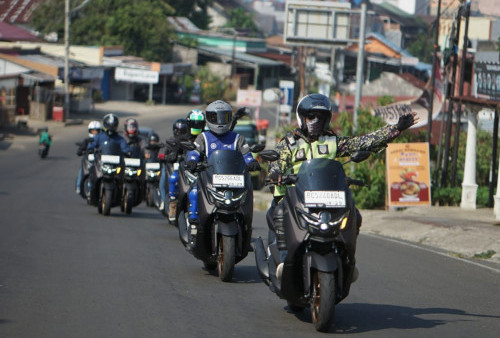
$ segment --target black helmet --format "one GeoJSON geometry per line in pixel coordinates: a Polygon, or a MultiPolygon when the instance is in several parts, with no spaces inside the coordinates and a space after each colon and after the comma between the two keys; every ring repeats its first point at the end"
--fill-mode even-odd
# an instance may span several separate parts
{"type": "Polygon", "coordinates": [[[319,136],[320,134],[328,129],[332,115],[331,104],[329,98],[321,94],[309,94],[300,100],[296,110],[297,120],[300,128],[311,136],[319,136]],[[305,122],[308,117],[309,123],[305,122]]]}
{"type": "Polygon", "coordinates": [[[173,134],[175,138],[186,136],[189,132],[188,123],[187,125],[187,120],[182,118],[176,120],[173,125],[173,134]]]}
{"type": "Polygon", "coordinates": [[[128,137],[135,137],[139,135],[139,128],[137,120],[133,118],[129,118],[125,120],[124,125],[124,134],[128,137]]]}
{"type": "Polygon", "coordinates": [[[208,128],[214,133],[220,135],[224,134],[230,130],[232,119],[232,108],[230,104],[226,102],[221,100],[217,100],[209,104],[206,109],[206,120],[208,128]]]}
{"type": "Polygon", "coordinates": [[[160,138],[158,134],[154,132],[151,132],[148,137],[148,145],[150,146],[154,144],[158,144],[160,142],[160,138]]]}
{"type": "Polygon", "coordinates": [[[116,133],[118,128],[119,120],[117,116],[113,114],[108,114],[104,116],[103,121],[103,130],[109,134],[116,133]]]}

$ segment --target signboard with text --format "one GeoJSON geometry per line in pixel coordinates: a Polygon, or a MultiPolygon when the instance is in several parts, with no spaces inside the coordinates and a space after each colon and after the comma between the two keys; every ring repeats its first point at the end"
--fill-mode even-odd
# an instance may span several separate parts
{"type": "Polygon", "coordinates": [[[262,104],[262,91],[258,90],[238,90],[237,93],[237,105],[243,107],[260,107],[262,104]]]}
{"type": "Polygon", "coordinates": [[[140,69],[128,68],[116,67],[115,70],[115,80],[120,81],[140,83],[155,84],[159,82],[159,72],[155,71],[146,70],[140,69]]]}
{"type": "Polygon", "coordinates": [[[429,147],[428,143],[390,143],[386,151],[386,163],[388,191],[388,204],[391,207],[406,206],[431,206],[430,177],[429,147]]]}

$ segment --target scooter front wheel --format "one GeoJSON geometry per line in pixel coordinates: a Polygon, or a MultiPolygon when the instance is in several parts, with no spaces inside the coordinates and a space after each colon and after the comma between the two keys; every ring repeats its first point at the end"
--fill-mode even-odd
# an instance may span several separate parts
{"type": "Polygon", "coordinates": [[[311,306],[312,321],[315,325],[316,331],[327,332],[333,323],[335,314],[335,295],[336,275],[332,272],[328,273],[315,270],[312,275],[312,289],[311,306]]]}
{"type": "Polygon", "coordinates": [[[225,282],[230,282],[232,279],[235,263],[235,243],[236,238],[233,236],[227,236],[221,235],[219,240],[218,259],[217,263],[218,273],[221,280],[225,282]]]}
{"type": "Polygon", "coordinates": [[[101,201],[101,206],[102,214],[105,216],[109,216],[110,214],[111,206],[112,202],[112,198],[113,194],[111,190],[105,189],[103,191],[103,195],[101,201]]]}

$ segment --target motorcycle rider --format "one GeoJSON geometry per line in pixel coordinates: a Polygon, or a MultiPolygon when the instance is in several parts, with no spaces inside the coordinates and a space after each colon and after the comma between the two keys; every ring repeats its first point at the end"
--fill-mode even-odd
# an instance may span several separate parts
{"type": "Polygon", "coordinates": [[[139,126],[137,120],[133,118],[127,118],[124,123],[124,136],[131,150],[131,157],[136,158],[140,158],[144,151],[147,145],[147,141],[139,135],[139,126]]]}
{"type": "Polygon", "coordinates": [[[162,147],[160,143],[160,138],[158,134],[154,132],[151,132],[148,136],[147,144],[143,150],[143,152],[142,156],[145,160],[149,160],[150,159],[154,160],[158,157],[161,146],[162,147]]]}
{"type": "MultiPolygon", "coordinates": [[[[253,157],[244,137],[230,130],[233,125],[232,112],[232,108],[230,104],[220,99],[209,104],[205,110],[206,124],[210,130],[202,132],[196,139],[194,143],[197,149],[189,152],[187,158],[186,168],[191,171],[195,169],[202,156],[208,160],[211,154],[217,150],[226,149],[235,150],[241,152],[247,165],[249,171],[261,170],[259,163],[253,157]]],[[[199,224],[197,201],[198,192],[196,184],[189,193],[189,218],[190,224],[199,224]]]]}
{"type": "MultiPolygon", "coordinates": [[[[179,138],[179,140],[189,141],[194,142],[198,135],[200,135],[204,129],[206,124],[206,120],[203,111],[196,109],[192,109],[188,114],[185,119],[188,130],[189,131],[179,138]]],[[[175,218],[176,212],[177,203],[176,199],[178,194],[178,171],[174,170],[169,178],[169,196],[170,200],[169,205],[169,218],[175,218]]],[[[178,156],[184,154],[184,150],[179,147],[175,152],[175,157],[169,156],[173,159],[177,160],[178,156]]]]}
{"type": "MultiPolygon", "coordinates": [[[[275,147],[276,151],[280,153],[280,159],[270,164],[268,176],[272,182],[278,182],[274,190],[274,199],[268,212],[273,216],[274,229],[269,229],[275,236],[280,255],[281,262],[278,266],[276,274],[280,278],[287,251],[285,237],[285,228],[283,222],[283,214],[284,210],[283,201],[287,186],[280,184],[283,174],[297,173],[303,161],[313,158],[334,158],[349,156],[359,150],[377,151],[385,148],[387,144],[400,135],[402,131],[407,129],[417,122],[416,113],[402,115],[396,125],[388,125],[366,135],[353,137],[339,136],[329,129],[330,121],[332,117],[332,106],[329,98],[321,94],[309,94],[300,100],[296,109],[296,116],[298,123],[298,128],[286,134],[275,147]]],[[[358,273],[355,267],[355,244],[347,249],[349,261],[354,271],[353,283],[357,277],[358,273]]],[[[358,232],[361,225],[361,216],[357,210],[358,232]]]]}
{"type": "Polygon", "coordinates": [[[111,113],[104,116],[102,124],[103,132],[99,133],[94,136],[94,142],[89,143],[86,150],[91,150],[98,149],[106,142],[111,141],[119,144],[121,149],[122,154],[126,156],[130,156],[131,152],[130,147],[124,137],[118,134],[117,129],[118,131],[119,120],[117,116],[111,113]]]}
{"type": "MultiPolygon", "coordinates": [[[[89,143],[94,142],[94,136],[101,132],[102,126],[100,122],[96,120],[89,122],[88,127],[88,137],[83,140],[80,144],[77,150],[77,156],[81,156],[85,154],[89,143]]],[[[80,166],[76,182],[76,193],[80,195],[80,186],[83,174],[83,170],[81,166],[80,166]]]]}
{"type": "Polygon", "coordinates": [[[52,138],[50,134],[48,132],[48,128],[46,127],[45,126],[42,130],[42,131],[39,138],[39,145],[43,145],[47,148],[46,149],[47,154],[49,150],[51,145],[52,145],[52,138]]]}

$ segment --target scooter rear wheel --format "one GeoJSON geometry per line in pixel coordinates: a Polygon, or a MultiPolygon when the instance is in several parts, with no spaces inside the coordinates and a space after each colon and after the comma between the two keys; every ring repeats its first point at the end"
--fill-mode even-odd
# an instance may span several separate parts
{"type": "Polygon", "coordinates": [[[334,322],[335,310],[336,275],[332,273],[323,272],[315,270],[312,275],[312,289],[311,306],[312,321],[315,325],[316,331],[327,332],[333,323],[334,322]]]}

